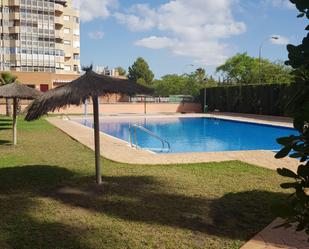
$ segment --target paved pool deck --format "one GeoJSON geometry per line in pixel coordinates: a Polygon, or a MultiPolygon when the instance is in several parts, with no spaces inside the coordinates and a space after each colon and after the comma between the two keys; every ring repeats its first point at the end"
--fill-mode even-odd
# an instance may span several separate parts
{"type": "MultiPolygon", "coordinates": [[[[117,162],[132,164],[144,164],[159,165],[197,163],[219,162],[236,160],[273,170],[283,167],[296,171],[298,165],[298,161],[290,158],[286,158],[278,160],[274,158],[274,153],[270,151],[256,150],[258,151],[240,151],[218,152],[186,153],[164,154],[156,154],[148,151],[132,148],[128,143],[105,134],[101,132],[100,136],[101,140],[101,155],[110,160],[117,162]]],[[[271,229],[281,221],[277,219],[260,233],[242,247],[242,249],[266,249],[289,248],[302,249],[309,248],[309,244],[306,240],[306,235],[297,233],[290,229],[271,229]]],[[[181,114],[167,115],[163,114],[155,115],[146,115],[149,118],[184,117],[209,117],[229,120],[233,120],[286,127],[293,127],[291,118],[243,114],[221,113],[210,113],[208,114],[181,114]]],[[[46,120],[64,132],[77,141],[94,150],[93,129],[84,126],[74,121],[74,120],[82,118],[74,116],[67,119],[53,117],[46,120]]],[[[145,115],[116,114],[101,117],[105,119],[136,118],[144,118],[145,115]]]]}

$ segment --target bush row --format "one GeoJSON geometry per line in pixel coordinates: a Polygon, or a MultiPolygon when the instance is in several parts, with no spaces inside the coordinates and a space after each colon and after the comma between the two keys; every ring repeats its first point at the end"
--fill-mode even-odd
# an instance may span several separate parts
{"type": "MultiPolygon", "coordinates": [[[[299,84],[268,84],[266,85],[256,85],[232,86],[206,88],[206,103],[209,111],[218,110],[222,112],[226,112],[247,113],[251,114],[274,115],[282,116],[286,115],[285,111],[285,107],[289,101],[300,87],[299,84]]],[[[204,104],[205,89],[201,89],[201,100],[203,106],[204,104]]]]}

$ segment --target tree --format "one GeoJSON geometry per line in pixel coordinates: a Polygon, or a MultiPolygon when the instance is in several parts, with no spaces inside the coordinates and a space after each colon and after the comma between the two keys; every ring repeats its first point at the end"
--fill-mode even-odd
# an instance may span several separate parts
{"type": "Polygon", "coordinates": [[[188,76],[194,77],[197,82],[199,83],[200,87],[201,88],[210,87],[214,87],[218,85],[218,83],[212,76],[208,76],[205,69],[201,68],[197,68],[194,73],[188,76]]]}
{"type": "Polygon", "coordinates": [[[167,75],[164,76],[159,80],[154,81],[153,86],[155,90],[155,94],[159,96],[180,95],[185,95],[198,96],[201,89],[206,86],[207,83],[204,80],[202,83],[198,81],[195,73],[190,74],[180,75],[175,74],[167,75]]]}
{"type": "Polygon", "coordinates": [[[197,68],[199,69],[196,69],[195,74],[195,76],[198,82],[201,83],[205,82],[206,81],[206,77],[207,77],[205,69],[201,68],[197,68]]]}
{"type": "Polygon", "coordinates": [[[153,73],[150,69],[148,63],[142,58],[140,56],[128,70],[128,77],[131,81],[132,80],[141,84],[151,85],[152,81],[153,83],[154,75],[153,73]]]}
{"type": "MultiPolygon", "coordinates": [[[[13,75],[9,72],[2,72],[0,76],[0,84],[3,85],[14,83],[17,79],[17,77],[13,75]]],[[[7,98],[6,101],[6,116],[11,116],[12,114],[11,106],[11,102],[9,98],[7,98]]]]}
{"type": "MultiPolygon", "coordinates": [[[[217,67],[216,71],[222,73],[226,80],[225,81],[233,83],[250,84],[254,84],[259,82],[259,58],[250,57],[246,52],[242,54],[237,54],[229,59],[221,66],[217,67]]],[[[263,83],[291,83],[293,80],[292,69],[282,63],[273,63],[266,59],[261,59],[261,79],[263,83]]]]}
{"type": "MultiPolygon", "coordinates": [[[[287,109],[294,119],[294,128],[299,131],[299,135],[281,138],[276,141],[284,147],[276,154],[276,158],[283,158],[287,156],[299,159],[301,163],[298,167],[297,172],[294,172],[286,168],[278,169],[278,173],[282,176],[292,179],[294,181],[281,184],[281,187],[285,189],[291,189],[294,191],[290,198],[289,205],[291,211],[282,215],[286,220],[286,222],[280,226],[288,227],[292,226],[293,222],[297,224],[297,231],[305,231],[309,236],[309,197],[308,193],[309,187],[309,83],[307,77],[307,81],[298,82],[301,90],[297,92],[287,105],[287,109]]],[[[288,45],[289,59],[286,64],[291,66],[297,71],[308,75],[309,65],[309,32],[300,45],[296,46],[292,45],[288,45]]],[[[309,20],[309,0],[289,0],[294,4],[295,4],[300,13],[297,17],[302,17],[306,16],[309,20]]],[[[309,26],[307,26],[305,30],[309,31],[309,26]]]]}
{"type": "Polygon", "coordinates": [[[117,67],[116,68],[116,69],[119,75],[121,76],[125,76],[126,74],[126,70],[120,66],[119,66],[117,67]]]}

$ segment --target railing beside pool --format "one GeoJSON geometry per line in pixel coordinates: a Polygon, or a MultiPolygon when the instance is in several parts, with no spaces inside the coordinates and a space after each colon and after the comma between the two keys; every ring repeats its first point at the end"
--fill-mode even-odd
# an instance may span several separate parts
{"type": "Polygon", "coordinates": [[[171,149],[170,143],[149,130],[142,126],[134,124],[129,126],[129,134],[131,147],[140,148],[138,145],[137,133],[137,129],[138,129],[144,132],[154,138],[159,140],[161,142],[162,146],[162,148],[143,148],[143,149],[155,151],[161,151],[169,152],[171,149]]]}

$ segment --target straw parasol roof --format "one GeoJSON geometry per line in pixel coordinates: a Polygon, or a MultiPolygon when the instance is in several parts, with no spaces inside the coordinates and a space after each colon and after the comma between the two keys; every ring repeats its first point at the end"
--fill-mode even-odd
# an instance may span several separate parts
{"type": "Polygon", "coordinates": [[[18,83],[14,82],[15,83],[8,84],[0,87],[0,98],[12,98],[13,100],[13,144],[16,145],[17,143],[17,108],[18,104],[17,99],[34,99],[40,96],[41,94],[42,93],[34,89],[18,83]]]}
{"type": "Polygon", "coordinates": [[[153,92],[148,88],[129,80],[110,77],[111,76],[100,75],[92,71],[90,67],[83,76],[67,84],[51,90],[47,92],[41,97],[35,100],[28,109],[26,120],[29,121],[37,119],[41,116],[66,106],[73,105],[81,105],[84,101],[90,97],[97,97],[114,93],[121,93],[129,95],[140,94],[150,94],[153,92]]]}
{"type": "Polygon", "coordinates": [[[102,184],[100,153],[100,140],[99,117],[99,106],[98,97],[101,96],[114,93],[121,93],[129,95],[140,94],[151,94],[152,90],[148,88],[129,80],[121,79],[97,74],[92,71],[92,67],[85,69],[86,73],[79,78],[63,86],[50,90],[34,101],[29,107],[27,111],[26,120],[29,121],[37,119],[43,115],[69,105],[79,105],[86,101],[88,98],[92,98],[93,104],[94,132],[95,156],[96,180],[98,184],[102,184]]]}
{"type": "Polygon", "coordinates": [[[0,87],[0,97],[5,98],[9,98],[28,99],[34,99],[40,96],[41,94],[42,93],[34,89],[18,83],[12,83],[0,87]]]}

